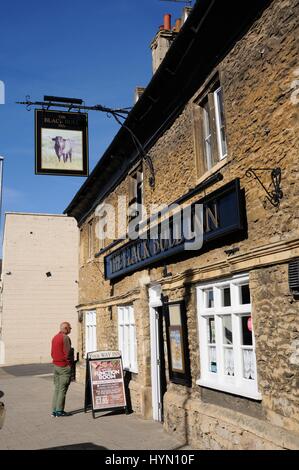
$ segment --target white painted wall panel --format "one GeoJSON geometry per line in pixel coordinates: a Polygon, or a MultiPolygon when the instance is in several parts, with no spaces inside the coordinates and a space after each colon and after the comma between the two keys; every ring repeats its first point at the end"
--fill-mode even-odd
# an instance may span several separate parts
{"type": "Polygon", "coordinates": [[[78,249],[79,244],[77,223],[74,219],[59,215],[50,215],[6,213],[3,246],[2,298],[1,329],[0,337],[1,345],[0,364],[10,365],[17,364],[51,362],[50,345],[52,336],[59,330],[59,324],[63,321],[69,321],[73,328],[70,336],[74,347],[77,347],[77,317],[76,306],[78,302],[78,249]],[[51,272],[51,276],[47,277],[46,272],[51,272]]]}

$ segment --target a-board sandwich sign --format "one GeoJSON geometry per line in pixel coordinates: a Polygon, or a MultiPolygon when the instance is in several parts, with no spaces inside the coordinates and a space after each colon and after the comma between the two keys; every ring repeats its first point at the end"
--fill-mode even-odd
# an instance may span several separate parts
{"type": "Polygon", "coordinates": [[[35,111],[35,174],[42,174],[80,176],[88,176],[88,118],[86,113],[72,112],[63,112],[40,109],[35,111]]]}
{"type": "Polygon", "coordinates": [[[124,383],[124,377],[122,364],[121,351],[97,351],[95,352],[88,353],[86,367],[86,383],[85,406],[84,405],[85,413],[90,405],[93,412],[93,417],[96,411],[115,410],[126,409],[126,399],[124,383]]]}

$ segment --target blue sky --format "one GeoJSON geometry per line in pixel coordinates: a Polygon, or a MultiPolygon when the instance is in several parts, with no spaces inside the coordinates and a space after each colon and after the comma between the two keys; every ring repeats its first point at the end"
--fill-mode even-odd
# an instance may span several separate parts
{"type": "MultiPolygon", "coordinates": [[[[0,106],[0,155],[5,157],[3,186],[2,225],[5,211],[62,213],[86,178],[81,177],[34,175],[34,112],[14,103],[24,100],[26,95],[30,95],[32,100],[41,100],[45,94],[83,98],[88,105],[100,104],[110,107],[126,107],[132,105],[135,86],[146,86],[152,76],[150,43],[163,20],[163,13],[171,13],[173,22],[180,16],[184,4],[157,0],[53,0],[46,2],[39,0],[2,0],[0,10],[0,78],[6,85],[6,104],[0,106]]],[[[103,113],[89,112],[89,144],[90,169],[91,171],[118,130],[118,125],[103,113]]]]}

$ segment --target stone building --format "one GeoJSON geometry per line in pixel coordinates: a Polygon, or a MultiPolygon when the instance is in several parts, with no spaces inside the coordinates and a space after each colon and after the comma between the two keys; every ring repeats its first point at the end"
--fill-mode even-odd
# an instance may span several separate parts
{"type": "Polygon", "coordinates": [[[77,316],[76,305],[78,301],[78,230],[75,219],[59,214],[49,214],[17,213],[7,212],[5,216],[3,244],[3,258],[0,299],[0,364],[5,366],[18,364],[47,363],[51,362],[51,338],[58,332],[61,321],[69,321],[73,327],[71,337],[73,347],[77,349],[77,316]]]}
{"type": "Polygon", "coordinates": [[[299,273],[298,134],[296,82],[298,71],[298,1],[293,0],[243,2],[238,8],[234,2],[198,1],[172,43],[166,55],[125,122],[97,165],[65,211],[77,219],[80,230],[79,333],[82,381],[84,376],[84,357],[88,351],[118,349],[122,351],[124,367],[131,372],[130,393],[134,411],[145,418],[163,421],[165,429],[183,439],[195,448],[218,449],[293,449],[299,447],[299,404],[298,383],[299,312],[298,293],[299,273]],[[186,249],[186,238],[177,235],[182,219],[180,209],[192,207],[190,221],[196,226],[196,202],[202,209],[198,216],[203,218],[203,246],[196,249],[186,249]],[[141,237],[130,240],[126,228],[127,207],[129,221],[138,221],[141,232],[146,233],[152,227],[157,228],[157,237],[141,237]],[[118,232],[100,240],[97,235],[104,222],[113,233],[114,219],[118,232]],[[100,209],[109,205],[115,208],[115,217],[100,209]],[[162,236],[168,222],[170,227],[167,239],[162,236]],[[134,132],[135,142],[127,128],[134,132]],[[175,203],[174,212],[168,207],[175,203]]]}

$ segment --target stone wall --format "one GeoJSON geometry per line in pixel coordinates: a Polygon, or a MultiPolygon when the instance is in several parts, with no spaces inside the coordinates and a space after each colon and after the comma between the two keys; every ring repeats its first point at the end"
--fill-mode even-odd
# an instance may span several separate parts
{"type": "Polygon", "coordinates": [[[260,388],[263,394],[263,407],[269,411],[267,415],[269,420],[299,432],[299,358],[294,354],[299,348],[299,302],[295,301],[288,288],[288,265],[285,264],[264,269],[251,271],[250,276],[251,293],[253,301],[253,322],[255,334],[258,377],[260,388]]]}
{"type": "Polygon", "coordinates": [[[193,400],[188,403],[187,412],[187,428],[188,432],[187,439],[192,448],[205,449],[222,450],[226,449],[233,450],[261,450],[298,449],[298,438],[294,434],[255,418],[221,407],[213,405],[205,404],[193,400]]]}

